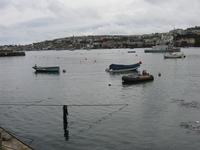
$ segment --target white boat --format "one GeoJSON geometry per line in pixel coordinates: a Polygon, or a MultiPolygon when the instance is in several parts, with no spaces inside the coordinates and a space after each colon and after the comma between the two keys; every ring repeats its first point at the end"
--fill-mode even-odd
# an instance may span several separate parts
{"type": "Polygon", "coordinates": [[[168,53],[163,55],[164,58],[185,58],[185,57],[184,53],[178,53],[172,52],[174,53],[168,53]]]}

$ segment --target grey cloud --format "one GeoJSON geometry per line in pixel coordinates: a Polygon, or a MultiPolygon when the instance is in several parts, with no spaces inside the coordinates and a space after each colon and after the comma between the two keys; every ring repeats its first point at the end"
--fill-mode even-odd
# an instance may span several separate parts
{"type": "Polygon", "coordinates": [[[200,23],[198,16],[200,13],[199,6],[200,8],[200,0],[125,0],[127,1],[119,0],[104,0],[102,1],[98,0],[90,2],[89,0],[82,1],[80,0],[76,0],[71,3],[71,1],[61,0],[17,0],[19,1],[11,0],[7,1],[1,0],[0,5],[3,9],[0,10],[4,15],[0,17],[0,39],[6,38],[1,41],[0,45],[12,43],[13,44],[23,44],[42,41],[40,40],[48,40],[56,38],[60,38],[73,35],[85,35],[114,34],[140,34],[160,32],[166,32],[174,28],[185,28],[193,26],[198,26],[200,23]]]}
{"type": "Polygon", "coordinates": [[[0,8],[1,10],[6,8],[10,6],[11,1],[7,0],[1,0],[0,3],[0,8]]]}

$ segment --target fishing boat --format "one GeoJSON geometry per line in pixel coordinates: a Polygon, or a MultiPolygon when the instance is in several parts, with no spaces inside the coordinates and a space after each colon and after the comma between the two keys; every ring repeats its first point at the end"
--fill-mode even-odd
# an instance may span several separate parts
{"type": "Polygon", "coordinates": [[[60,68],[57,66],[46,67],[38,66],[34,65],[36,66],[31,67],[34,69],[38,72],[59,72],[60,68]]]}
{"type": "Polygon", "coordinates": [[[132,71],[137,70],[140,66],[142,62],[141,61],[138,63],[128,65],[118,64],[112,64],[109,66],[110,67],[105,70],[108,72],[117,72],[132,71]]]}
{"type": "Polygon", "coordinates": [[[125,83],[134,83],[139,82],[150,81],[154,80],[154,76],[152,75],[146,74],[148,75],[130,75],[122,76],[122,81],[125,83]]]}
{"type": "Polygon", "coordinates": [[[164,58],[185,58],[185,55],[182,53],[178,53],[172,52],[174,53],[168,53],[163,55],[164,58]]]}
{"type": "Polygon", "coordinates": [[[143,51],[146,53],[156,53],[171,52],[180,52],[181,49],[173,46],[172,44],[170,44],[166,45],[162,46],[164,45],[154,46],[153,45],[152,49],[147,49],[143,51]]]}

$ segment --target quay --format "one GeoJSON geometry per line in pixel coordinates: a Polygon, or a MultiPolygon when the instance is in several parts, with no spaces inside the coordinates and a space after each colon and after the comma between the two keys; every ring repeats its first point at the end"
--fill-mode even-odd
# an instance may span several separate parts
{"type": "Polygon", "coordinates": [[[25,56],[25,52],[19,51],[5,50],[1,50],[0,53],[0,57],[11,56],[25,56]]]}
{"type": "Polygon", "coordinates": [[[7,131],[1,127],[0,128],[0,150],[35,150],[33,149],[18,139],[12,135],[7,131]]]}

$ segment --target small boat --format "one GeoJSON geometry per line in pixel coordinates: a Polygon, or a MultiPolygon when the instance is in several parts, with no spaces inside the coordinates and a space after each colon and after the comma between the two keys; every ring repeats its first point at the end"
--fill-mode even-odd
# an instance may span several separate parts
{"type": "Polygon", "coordinates": [[[171,52],[180,52],[181,49],[179,48],[177,48],[170,44],[169,43],[166,47],[166,45],[162,46],[153,46],[152,49],[144,50],[145,53],[156,53],[171,52]]]}
{"type": "Polygon", "coordinates": [[[166,58],[185,58],[185,55],[182,53],[177,53],[173,52],[173,53],[164,54],[163,57],[166,58]]]}
{"type": "Polygon", "coordinates": [[[152,75],[146,74],[148,75],[130,75],[122,76],[122,79],[123,83],[135,83],[139,82],[150,81],[154,80],[154,76],[152,75]]]}
{"type": "Polygon", "coordinates": [[[137,51],[127,51],[127,53],[135,53],[137,51]]]}
{"type": "Polygon", "coordinates": [[[140,61],[141,62],[129,65],[116,64],[112,64],[109,66],[110,67],[105,70],[108,72],[117,72],[132,71],[137,70],[140,66],[142,62],[140,61]]]}
{"type": "Polygon", "coordinates": [[[34,69],[38,72],[59,72],[60,68],[56,66],[48,67],[43,67],[39,66],[39,67],[35,65],[36,66],[32,67],[34,69]]]}

